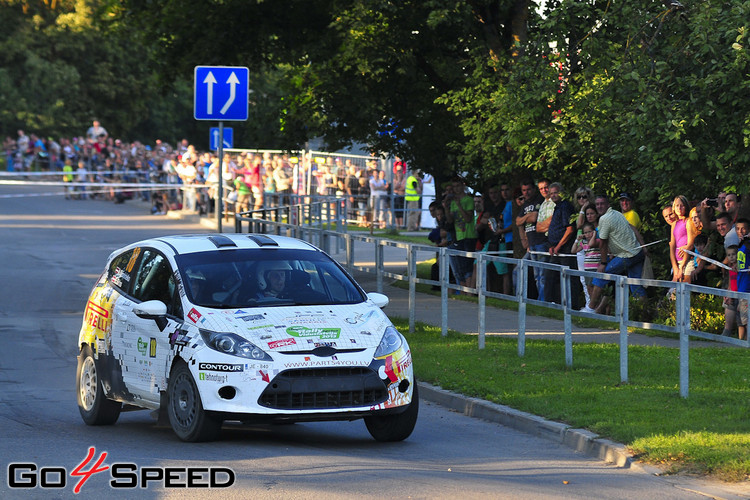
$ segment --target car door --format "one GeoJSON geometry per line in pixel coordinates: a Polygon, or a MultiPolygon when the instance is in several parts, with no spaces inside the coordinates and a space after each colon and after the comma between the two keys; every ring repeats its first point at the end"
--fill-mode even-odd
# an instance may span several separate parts
{"type": "Polygon", "coordinates": [[[169,332],[174,330],[177,324],[181,324],[182,309],[173,272],[168,260],[164,255],[155,249],[144,248],[134,271],[128,300],[119,300],[115,308],[115,322],[123,321],[118,330],[117,349],[122,368],[122,377],[129,391],[135,398],[158,405],[160,391],[166,389],[167,368],[171,358],[169,339],[169,332]],[[139,317],[136,313],[137,305],[152,300],[162,301],[167,307],[167,322],[160,325],[155,319],[139,317]]]}

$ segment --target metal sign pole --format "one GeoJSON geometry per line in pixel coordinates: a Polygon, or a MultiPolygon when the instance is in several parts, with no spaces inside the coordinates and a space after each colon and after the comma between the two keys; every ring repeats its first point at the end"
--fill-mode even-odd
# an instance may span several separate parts
{"type": "Polygon", "coordinates": [[[223,122],[219,121],[219,137],[217,146],[218,164],[218,186],[216,203],[217,225],[218,233],[222,232],[223,201],[223,122]]]}

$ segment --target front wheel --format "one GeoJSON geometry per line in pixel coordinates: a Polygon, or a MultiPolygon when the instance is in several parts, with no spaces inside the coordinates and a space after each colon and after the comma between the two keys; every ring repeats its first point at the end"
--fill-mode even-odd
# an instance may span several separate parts
{"type": "Polygon", "coordinates": [[[78,359],[76,380],[77,384],[77,400],[80,413],[85,423],[89,425],[111,425],[117,421],[122,407],[121,403],[107,399],[104,393],[91,347],[85,344],[80,353],[78,359]]]}
{"type": "Polygon", "coordinates": [[[168,396],[167,411],[171,427],[181,440],[191,442],[209,441],[215,439],[220,431],[222,421],[215,418],[203,409],[198,389],[187,365],[179,361],[174,367],[170,376],[168,387],[168,396]]]}
{"type": "Polygon", "coordinates": [[[416,381],[415,379],[413,390],[412,399],[407,409],[403,412],[399,414],[366,417],[364,418],[367,429],[375,440],[383,442],[391,442],[404,440],[411,434],[416,424],[418,414],[419,400],[416,381]]]}

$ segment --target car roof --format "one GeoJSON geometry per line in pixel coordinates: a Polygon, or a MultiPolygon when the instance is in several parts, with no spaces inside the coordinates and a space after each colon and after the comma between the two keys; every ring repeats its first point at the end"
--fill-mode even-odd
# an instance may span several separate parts
{"type": "Polygon", "coordinates": [[[166,236],[139,242],[133,246],[153,246],[158,242],[170,246],[176,255],[203,252],[207,252],[226,249],[253,249],[266,248],[306,250],[320,252],[320,250],[308,243],[297,239],[283,236],[261,234],[233,233],[222,233],[218,234],[197,234],[166,236]]]}

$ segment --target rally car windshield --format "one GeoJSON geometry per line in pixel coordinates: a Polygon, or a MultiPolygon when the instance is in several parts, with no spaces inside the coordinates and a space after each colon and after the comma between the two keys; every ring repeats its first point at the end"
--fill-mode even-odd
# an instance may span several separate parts
{"type": "Polygon", "coordinates": [[[178,255],[176,259],[185,292],[193,304],[213,308],[240,308],[297,305],[353,304],[363,302],[366,298],[361,290],[339,266],[324,254],[314,251],[282,249],[252,249],[248,250],[229,250],[178,255]]]}

